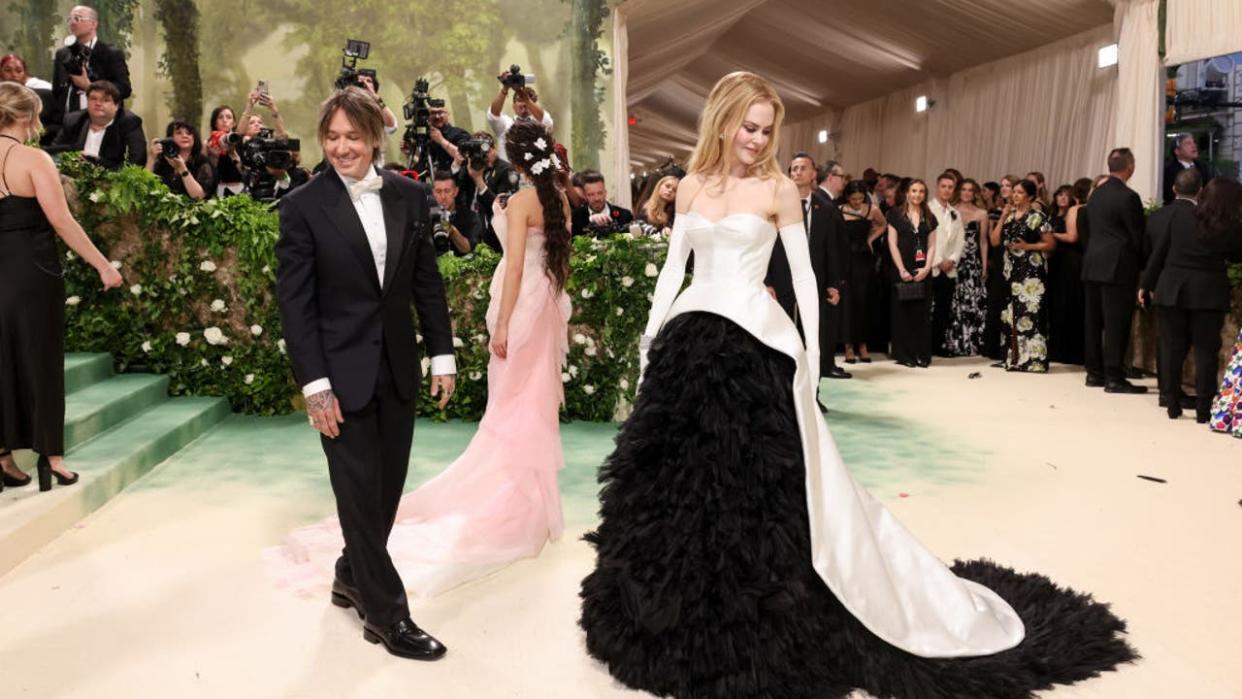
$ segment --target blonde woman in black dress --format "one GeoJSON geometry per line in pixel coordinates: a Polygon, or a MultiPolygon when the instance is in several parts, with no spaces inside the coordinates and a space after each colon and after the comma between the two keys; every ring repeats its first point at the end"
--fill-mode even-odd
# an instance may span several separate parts
{"type": "Polygon", "coordinates": [[[105,290],[120,286],[123,278],[84,233],[69,211],[58,172],[50,157],[43,150],[25,145],[38,137],[42,127],[38,117],[42,103],[35,92],[17,83],[0,83],[0,281],[0,397],[0,464],[3,468],[3,486],[24,486],[31,480],[17,469],[10,450],[32,449],[39,454],[38,471],[40,490],[50,490],[53,476],[62,486],[75,483],[78,477],[64,466],[64,288],[61,258],[55,240],[56,236],[98,272],[105,290]]]}

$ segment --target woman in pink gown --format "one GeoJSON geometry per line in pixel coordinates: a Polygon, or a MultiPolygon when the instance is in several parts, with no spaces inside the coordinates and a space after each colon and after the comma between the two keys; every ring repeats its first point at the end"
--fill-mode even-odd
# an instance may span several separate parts
{"type": "MultiPolygon", "coordinates": [[[[559,407],[563,400],[561,374],[568,351],[569,296],[565,293],[570,246],[568,202],[557,186],[559,164],[550,134],[538,123],[518,122],[507,132],[507,158],[536,186],[513,195],[504,211],[496,207],[494,225],[505,252],[490,285],[491,297],[486,317],[491,337],[487,405],[474,437],[461,455],[440,474],[402,498],[389,539],[389,551],[410,594],[425,598],[485,575],[519,559],[538,555],[546,541],[556,540],[564,529],[556,473],[564,464],[559,428],[559,407]]],[[[284,545],[267,553],[278,581],[305,594],[320,592],[330,586],[343,538],[336,517],[291,532],[284,545]]]]}

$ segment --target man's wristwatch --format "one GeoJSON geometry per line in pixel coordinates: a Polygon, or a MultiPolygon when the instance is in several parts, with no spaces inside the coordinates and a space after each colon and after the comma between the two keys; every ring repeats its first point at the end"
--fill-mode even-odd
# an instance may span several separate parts
{"type": "Polygon", "coordinates": [[[182,172],[178,173],[180,177],[184,178],[189,176],[190,174],[189,169],[181,171],[182,172]]]}
{"type": "Polygon", "coordinates": [[[376,97],[378,103],[381,108],[386,108],[386,105],[383,99],[377,95],[376,97]]]}

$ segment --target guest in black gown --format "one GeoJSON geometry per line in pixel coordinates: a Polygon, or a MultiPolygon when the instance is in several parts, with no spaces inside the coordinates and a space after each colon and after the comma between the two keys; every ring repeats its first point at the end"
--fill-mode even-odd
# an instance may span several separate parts
{"type": "Polygon", "coordinates": [[[911,181],[906,193],[904,205],[889,211],[888,218],[888,245],[895,272],[890,277],[892,285],[892,357],[900,364],[910,367],[918,366],[925,368],[930,365],[932,349],[931,324],[931,292],[928,280],[932,270],[930,263],[934,256],[936,219],[926,202],[928,189],[924,181],[916,179],[911,181]]]}
{"type": "Polygon", "coordinates": [[[1052,233],[1058,245],[1049,262],[1049,361],[1064,364],[1082,365],[1084,360],[1085,334],[1085,294],[1081,279],[1083,248],[1080,223],[1085,219],[1085,204],[1093,185],[1090,178],[1079,178],[1072,187],[1064,186],[1058,189],[1054,197],[1055,212],[1050,218],[1052,233]]]}
{"type": "Polygon", "coordinates": [[[69,212],[56,166],[45,152],[22,144],[38,139],[41,101],[34,91],[14,82],[0,83],[0,281],[0,402],[0,460],[4,471],[3,486],[27,485],[31,479],[16,468],[10,450],[32,449],[39,454],[38,469],[40,490],[50,490],[53,474],[62,486],[76,482],[77,475],[67,470],[63,462],[64,446],[64,288],[60,254],[54,238],[58,235],[78,255],[97,270],[105,289],[121,286],[122,278],[104,255],[95,247],[69,212]]]}
{"type": "Polygon", "coordinates": [[[999,199],[993,209],[989,211],[989,220],[992,221],[986,280],[987,294],[987,309],[982,350],[984,356],[999,361],[994,366],[1001,366],[1007,344],[1002,341],[1001,312],[1009,305],[1009,294],[1008,285],[1003,275],[1004,255],[1005,249],[999,244],[1001,225],[1001,210],[1011,199],[1013,187],[1019,179],[1011,174],[1001,178],[999,199]]]}
{"type": "Polygon", "coordinates": [[[848,302],[844,318],[846,363],[871,362],[868,344],[878,299],[877,290],[879,283],[877,268],[878,259],[873,246],[887,229],[887,223],[879,208],[871,204],[865,181],[855,180],[846,185],[839,207],[844,219],[851,259],[848,302]]]}

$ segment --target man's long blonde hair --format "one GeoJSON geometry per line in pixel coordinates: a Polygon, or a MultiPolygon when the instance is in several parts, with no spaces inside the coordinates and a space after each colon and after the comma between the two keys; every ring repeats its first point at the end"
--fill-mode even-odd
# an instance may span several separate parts
{"type": "Polygon", "coordinates": [[[775,113],[770,140],[750,169],[750,173],[762,179],[781,177],[783,173],[777,161],[780,128],[784,114],[783,103],[773,87],[762,77],[746,71],[737,71],[724,76],[716,83],[709,95],[700,119],[698,140],[688,165],[688,174],[701,174],[709,177],[726,175],[734,164],[733,141],[748,111],[754,104],[766,102],[772,105],[775,113]]]}

